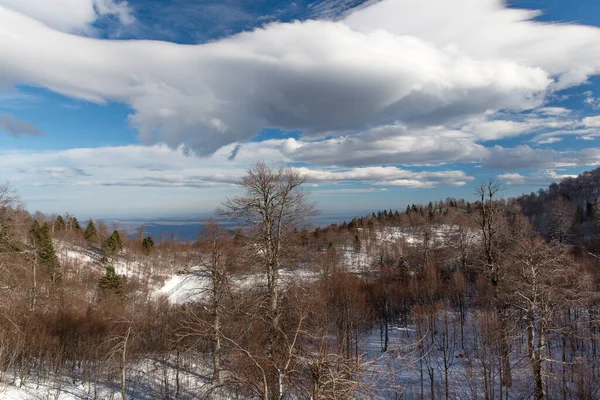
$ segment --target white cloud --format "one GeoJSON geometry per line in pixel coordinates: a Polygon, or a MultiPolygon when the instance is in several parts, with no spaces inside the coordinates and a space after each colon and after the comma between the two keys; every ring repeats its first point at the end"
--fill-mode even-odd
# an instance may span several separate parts
{"type": "Polygon", "coordinates": [[[81,176],[87,176],[87,174],[81,169],[69,167],[36,167],[34,168],[19,168],[17,172],[28,174],[35,174],[47,177],[54,178],[73,178],[81,176]]]}
{"type": "Polygon", "coordinates": [[[588,105],[595,109],[596,109],[600,108],[600,98],[593,97],[592,92],[585,92],[586,97],[584,100],[584,104],[588,105]]]}
{"type": "Polygon", "coordinates": [[[345,21],[351,28],[366,33],[381,30],[400,35],[416,36],[433,43],[440,48],[451,48],[468,54],[478,59],[507,59],[528,65],[536,65],[559,79],[552,86],[557,89],[584,82],[592,74],[597,74],[600,66],[598,56],[600,50],[599,29],[590,27],[565,24],[550,24],[531,21],[535,16],[539,15],[539,11],[508,8],[503,0],[464,1],[425,0],[416,1],[406,0],[396,1],[382,1],[349,16],[345,21]]]}
{"type": "Polygon", "coordinates": [[[5,7],[21,13],[62,32],[85,33],[89,33],[92,29],[93,23],[99,18],[103,16],[115,16],[124,24],[131,24],[135,19],[132,14],[132,10],[129,6],[126,1],[110,0],[0,0],[0,7],[5,7]]]}
{"type": "Polygon", "coordinates": [[[387,188],[340,188],[338,189],[330,189],[320,190],[312,189],[313,193],[320,195],[339,195],[352,194],[350,195],[359,194],[367,194],[380,192],[384,192],[388,190],[387,188]]]}
{"type": "Polygon", "coordinates": [[[541,109],[537,110],[541,116],[533,114],[529,115],[506,115],[503,117],[508,118],[512,117],[518,119],[490,119],[488,115],[484,118],[476,119],[461,128],[463,132],[468,133],[475,140],[487,141],[505,139],[503,138],[514,137],[537,132],[550,130],[553,131],[569,129],[575,129],[581,124],[577,120],[570,118],[568,113],[560,114],[547,113],[541,109]]]}
{"type": "Polygon", "coordinates": [[[378,186],[398,186],[414,188],[426,187],[430,188],[443,185],[461,186],[474,179],[466,174],[462,171],[421,171],[417,172],[403,169],[397,167],[390,166],[386,167],[369,167],[334,170],[317,170],[309,168],[299,168],[299,171],[308,178],[309,182],[325,182],[329,183],[346,182],[356,182],[369,183],[378,186]]]}
{"type": "MultiPolygon", "coordinates": [[[[252,143],[240,146],[234,161],[228,159],[234,145],[222,149],[208,158],[187,157],[182,150],[172,150],[164,146],[130,146],[64,150],[58,151],[1,151],[0,180],[10,180],[26,203],[33,209],[40,208],[47,212],[58,212],[64,207],[71,212],[111,216],[115,210],[124,214],[140,212],[147,214],[157,210],[163,214],[193,210],[211,211],[228,195],[236,193],[237,183],[252,163],[263,159],[280,160],[283,166],[288,160],[277,155],[275,148],[252,143]],[[57,209],[56,201],[60,204],[61,209],[57,209]]],[[[302,167],[299,171],[307,176],[309,185],[314,186],[315,195],[336,190],[338,194],[381,192],[394,187],[419,188],[429,188],[441,186],[460,186],[474,180],[461,170],[417,171],[388,166],[390,167],[334,168],[302,167]]]]}
{"type": "Polygon", "coordinates": [[[506,148],[499,146],[494,146],[491,150],[490,157],[482,164],[487,168],[511,170],[511,169],[532,168],[549,168],[563,165],[567,162],[564,155],[555,150],[547,149],[536,149],[526,145],[521,145],[514,148],[506,148]]]}
{"type": "MultiPolygon", "coordinates": [[[[285,140],[274,140],[257,143],[235,144],[224,147],[212,156],[205,158],[186,156],[182,149],[173,150],[163,145],[71,149],[58,151],[0,151],[0,181],[10,180],[31,208],[51,212],[66,210],[74,213],[110,216],[117,211],[126,215],[133,213],[153,214],[188,213],[192,210],[211,211],[227,196],[237,193],[236,182],[243,176],[250,165],[259,160],[273,160],[274,165],[285,165],[292,161],[279,151],[285,140]],[[237,148],[236,158],[231,160],[231,152],[237,148]]],[[[300,168],[317,196],[335,191],[339,194],[376,193],[395,188],[430,188],[446,186],[465,186],[475,179],[456,166],[437,171],[392,166],[354,167],[319,167],[314,165],[300,168]]],[[[562,166],[586,166],[600,164],[600,148],[561,152],[533,149],[526,146],[512,149],[493,147],[483,165],[493,168],[515,169],[520,168],[556,168],[562,166]]],[[[502,178],[515,184],[521,179],[517,175],[503,174],[502,178]]],[[[549,175],[543,174],[538,180],[540,185],[548,180],[549,175]]],[[[521,184],[532,184],[535,175],[521,184]]]]}
{"type": "MultiPolygon", "coordinates": [[[[286,130],[301,130],[309,134],[335,131],[347,134],[364,128],[399,123],[413,128],[452,123],[458,119],[501,109],[517,111],[539,107],[552,89],[581,83],[600,68],[599,29],[570,25],[552,25],[529,21],[534,14],[528,11],[509,9],[496,0],[446,2],[439,0],[385,0],[353,12],[348,18],[337,21],[313,21],[271,24],[266,27],[203,45],[185,46],[161,42],[128,41],[122,42],[85,38],[57,32],[7,8],[0,8],[0,50],[4,61],[0,68],[0,80],[7,84],[22,83],[42,86],[69,96],[96,102],[115,101],[130,105],[134,111],[129,120],[146,144],[162,140],[174,149],[183,143],[198,154],[207,155],[224,145],[249,139],[264,127],[276,127],[286,130]],[[26,55],[36,54],[34,64],[26,55]]],[[[522,128],[491,123],[486,128],[490,138],[520,133],[522,128]]],[[[125,3],[104,2],[95,8],[99,12],[114,12],[125,3]]],[[[88,25],[92,17],[76,19],[88,25]]]]}
{"type": "Polygon", "coordinates": [[[550,116],[567,116],[571,114],[571,110],[561,107],[542,107],[535,110],[536,113],[539,114],[550,116]]]}
{"type": "Polygon", "coordinates": [[[564,139],[556,137],[555,137],[550,137],[546,139],[542,139],[537,142],[539,144],[550,144],[560,142],[564,139]]]}
{"type": "Polygon", "coordinates": [[[488,153],[484,147],[470,140],[462,139],[460,132],[451,131],[438,127],[427,130],[409,130],[403,125],[391,125],[374,128],[358,134],[332,138],[327,140],[309,141],[289,139],[281,149],[286,156],[295,161],[317,164],[328,164],[348,166],[392,164],[421,165],[438,165],[463,161],[471,162],[484,160],[488,153]]]}
{"type": "Polygon", "coordinates": [[[583,119],[583,125],[586,127],[596,128],[600,128],[600,116],[595,116],[591,117],[587,117],[583,119]]]}
{"type": "Polygon", "coordinates": [[[588,148],[580,150],[565,152],[565,156],[570,158],[574,162],[570,165],[592,166],[596,166],[600,165],[600,148],[588,148]]]}
{"type": "MultiPolygon", "coordinates": [[[[275,148],[264,147],[263,144],[248,144],[238,147],[238,154],[234,161],[230,161],[231,148],[224,148],[209,158],[199,158],[187,156],[182,150],[171,150],[164,146],[129,146],[33,152],[17,151],[8,151],[0,152],[3,162],[0,172],[7,174],[16,171],[25,175],[26,184],[45,185],[81,186],[182,187],[196,188],[209,187],[232,187],[244,175],[251,164],[262,159],[280,160],[282,166],[287,160],[277,155],[275,148]],[[69,178],[56,181],[39,180],[38,177],[69,178]]],[[[419,181],[429,187],[440,185],[461,185],[473,179],[461,171],[423,171],[417,172],[391,166],[381,167],[348,168],[330,168],[302,167],[298,170],[305,175],[311,183],[324,184],[358,182],[381,186],[398,186],[401,179],[419,181]]],[[[401,186],[418,186],[409,184],[401,186]]]]}
{"type": "Polygon", "coordinates": [[[498,178],[509,185],[521,185],[546,187],[547,186],[554,182],[558,182],[566,178],[573,177],[577,175],[560,174],[552,170],[544,170],[546,171],[541,171],[528,175],[522,175],[519,173],[510,173],[498,175],[498,178]]]}
{"type": "MultiPolygon", "coordinates": [[[[357,182],[370,187],[346,189],[367,191],[390,187],[433,187],[443,185],[463,185],[473,179],[454,165],[447,171],[419,171],[387,165],[417,166],[471,163],[494,169],[547,168],[600,164],[600,148],[566,152],[523,145],[515,147],[486,147],[485,142],[530,135],[537,145],[556,143],[568,134],[588,140],[598,135],[598,116],[580,117],[566,108],[545,106],[560,89],[581,84],[600,71],[600,29],[566,24],[550,24],[532,21],[537,12],[507,8],[501,0],[382,0],[334,20],[268,24],[263,28],[200,45],[187,46],[155,41],[115,41],[79,36],[93,34],[94,24],[106,15],[126,25],[134,20],[129,4],[115,0],[0,0],[0,88],[32,85],[45,88],[73,98],[99,103],[114,101],[131,106],[130,122],[146,145],[163,141],[164,145],[68,150],[57,152],[2,152],[1,175],[16,178],[24,188],[50,184],[49,201],[66,198],[60,191],[66,184],[75,191],[74,200],[118,194],[133,204],[158,188],[174,188],[168,193],[190,190],[199,191],[209,204],[223,194],[212,189],[229,190],[251,162],[264,159],[283,164],[291,162],[305,163],[310,182],[321,186],[357,182]],[[247,142],[266,126],[302,132],[301,138],[247,142]],[[207,157],[200,159],[186,156],[186,151],[207,157]]],[[[512,182],[548,179],[549,172],[538,177],[504,176],[512,182]]],[[[183,196],[179,201],[158,201],[157,207],[185,207],[183,196]]],[[[348,0],[328,2],[322,12],[348,6],[348,0]]],[[[592,107],[597,101],[590,92],[585,97],[592,107]]],[[[34,200],[40,191],[25,191],[34,200]]],[[[16,131],[36,134],[22,126],[16,131]]],[[[97,207],[109,207],[98,200],[97,207]]]]}

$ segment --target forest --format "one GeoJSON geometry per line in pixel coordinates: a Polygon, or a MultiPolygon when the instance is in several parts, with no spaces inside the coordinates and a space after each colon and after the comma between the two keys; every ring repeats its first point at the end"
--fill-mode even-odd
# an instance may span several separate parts
{"type": "Polygon", "coordinates": [[[0,398],[149,399],[500,399],[600,399],[600,305],[597,294],[600,281],[600,168],[521,197],[505,199],[500,181],[481,182],[468,200],[451,198],[379,211],[338,224],[316,227],[311,223],[318,210],[305,187],[305,178],[294,168],[276,169],[259,162],[240,180],[241,194],[225,200],[195,242],[155,241],[141,228],[133,238],[101,221],[79,221],[73,215],[30,214],[8,183],[0,188],[0,398]],[[236,221],[237,229],[224,229],[218,222],[221,217],[236,221]]]}

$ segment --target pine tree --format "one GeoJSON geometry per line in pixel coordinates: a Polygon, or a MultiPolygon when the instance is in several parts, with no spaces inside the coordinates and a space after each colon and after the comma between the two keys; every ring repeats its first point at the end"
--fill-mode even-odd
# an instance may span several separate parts
{"type": "Polygon", "coordinates": [[[29,232],[30,241],[36,255],[37,261],[40,265],[45,267],[52,283],[58,283],[61,279],[60,264],[54,248],[50,232],[50,227],[48,223],[44,223],[41,227],[37,219],[32,225],[29,232]]]}
{"type": "Polygon", "coordinates": [[[90,219],[88,223],[85,231],[84,234],[85,239],[89,242],[94,242],[97,238],[97,230],[93,221],[90,219]]]}
{"type": "Polygon", "coordinates": [[[116,230],[114,230],[112,236],[113,236],[118,250],[116,251],[119,251],[123,249],[123,243],[120,235],[118,231],[116,230]]]}
{"type": "Polygon", "coordinates": [[[120,275],[116,274],[115,270],[113,266],[107,266],[105,270],[105,274],[100,280],[98,284],[98,291],[101,298],[103,298],[109,295],[123,296],[123,280],[120,275]]]}
{"type": "Polygon", "coordinates": [[[148,255],[151,253],[154,248],[154,243],[153,239],[149,236],[148,236],[142,240],[142,249],[145,254],[148,255]]]}
{"type": "Polygon", "coordinates": [[[58,215],[54,222],[55,231],[60,232],[60,231],[64,231],[66,228],[66,224],[64,218],[60,215],[58,215]]]}
{"type": "Polygon", "coordinates": [[[74,230],[80,230],[81,228],[78,219],[75,217],[71,217],[70,221],[69,222],[70,228],[74,230]]]}
{"type": "Polygon", "coordinates": [[[120,235],[117,230],[114,230],[110,237],[106,241],[103,246],[103,262],[107,262],[111,258],[115,257],[122,248],[123,246],[122,241],[120,235]]]}

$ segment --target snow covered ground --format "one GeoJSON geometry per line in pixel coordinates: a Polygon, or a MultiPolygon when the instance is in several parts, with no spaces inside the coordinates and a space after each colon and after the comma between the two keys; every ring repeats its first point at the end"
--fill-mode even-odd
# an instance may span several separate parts
{"type": "MultiPolygon", "coordinates": [[[[164,295],[171,304],[183,304],[202,300],[206,299],[209,293],[211,283],[210,278],[200,267],[192,267],[190,271],[184,274],[177,274],[170,277],[165,281],[163,286],[151,294],[155,299],[164,295]]],[[[237,290],[252,289],[266,286],[266,277],[262,274],[248,274],[233,277],[231,281],[232,289],[237,290]]],[[[315,272],[301,269],[292,271],[285,269],[280,271],[280,281],[283,286],[290,282],[298,280],[316,279],[317,275],[315,272]]]]}
{"type": "MultiPolygon", "coordinates": [[[[128,367],[127,382],[127,398],[133,400],[174,399],[177,389],[177,379],[179,383],[178,399],[189,400],[201,398],[210,387],[210,371],[207,362],[195,363],[182,363],[177,374],[174,360],[165,361],[146,359],[128,367]]],[[[113,399],[118,400],[122,399],[119,385],[107,382],[82,382],[77,371],[70,376],[51,376],[44,380],[38,381],[34,379],[22,382],[7,375],[0,384],[0,399],[15,400],[90,400],[94,399],[103,400],[113,399]]],[[[232,397],[217,393],[209,398],[218,400],[232,397]]]]}
{"type": "MultiPolygon", "coordinates": [[[[409,228],[391,227],[383,228],[377,232],[377,240],[383,242],[403,242],[409,245],[415,245],[423,243],[425,232],[430,234],[430,239],[432,246],[446,246],[454,240],[458,231],[459,226],[445,224],[434,225],[427,229],[424,227],[413,227],[409,228]]],[[[481,236],[478,230],[466,229],[466,234],[469,240],[477,240],[481,236]]]]}

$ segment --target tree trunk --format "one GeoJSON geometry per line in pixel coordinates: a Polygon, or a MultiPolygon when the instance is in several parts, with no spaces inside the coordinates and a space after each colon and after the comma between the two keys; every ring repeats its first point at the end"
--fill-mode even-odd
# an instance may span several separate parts
{"type": "Polygon", "coordinates": [[[533,313],[531,310],[528,319],[529,319],[527,327],[528,343],[528,351],[533,374],[534,376],[534,400],[544,400],[545,396],[542,372],[542,365],[540,344],[541,338],[536,342],[535,331],[535,322],[533,313]]]}
{"type": "Polygon", "coordinates": [[[566,365],[567,361],[566,352],[566,334],[563,330],[562,337],[562,390],[562,394],[563,400],[567,400],[568,398],[567,378],[566,375],[566,365]]]}
{"type": "Polygon", "coordinates": [[[125,336],[121,354],[121,395],[123,400],[127,400],[126,389],[126,361],[127,348],[129,339],[131,332],[131,326],[129,326],[127,330],[126,336],[125,336]]]}
{"type": "Polygon", "coordinates": [[[36,254],[34,258],[33,269],[33,278],[32,289],[31,310],[35,311],[37,303],[37,256],[36,254]]]}
{"type": "Polygon", "coordinates": [[[213,327],[214,331],[213,334],[213,382],[217,384],[221,384],[220,368],[221,354],[220,329],[220,316],[218,311],[218,307],[215,303],[213,310],[213,327]]]}
{"type": "Polygon", "coordinates": [[[180,395],[180,368],[180,353],[178,348],[176,351],[176,386],[175,399],[178,400],[180,395]]]}

